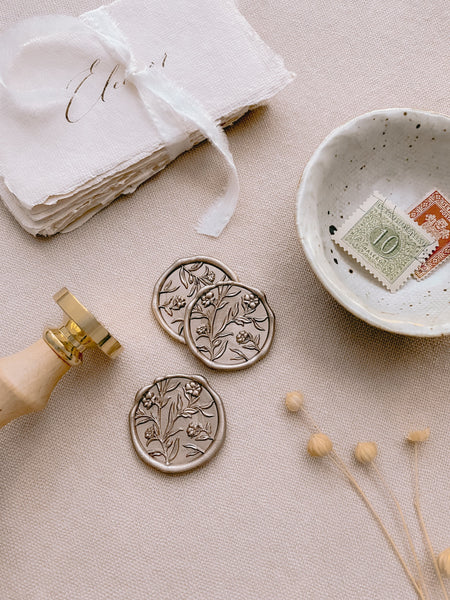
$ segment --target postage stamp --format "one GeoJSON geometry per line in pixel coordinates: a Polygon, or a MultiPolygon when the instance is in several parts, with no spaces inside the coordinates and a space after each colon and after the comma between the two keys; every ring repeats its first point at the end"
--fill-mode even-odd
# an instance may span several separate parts
{"type": "Polygon", "coordinates": [[[434,269],[445,261],[450,255],[450,202],[441,194],[437,191],[435,191],[409,212],[410,217],[426,231],[433,236],[438,245],[437,247],[421,266],[414,271],[414,277],[419,280],[428,276],[434,269]]]}
{"type": "Polygon", "coordinates": [[[438,245],[435,238],[416,223],[398,207],[386,199],[378,192],[374,192],[338,230],[334,236],[334,241],[354,258],[389,290],[393,292],[397,291],[438,245]]]}

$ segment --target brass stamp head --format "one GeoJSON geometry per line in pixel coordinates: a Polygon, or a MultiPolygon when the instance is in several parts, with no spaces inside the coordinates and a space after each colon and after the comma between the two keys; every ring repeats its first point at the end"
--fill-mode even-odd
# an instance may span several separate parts
{"type": "Polygon", "coordinates": [[[81,363],[83,351],[87,348],[96,346],[111,358],[116,358],[122,350],[122,346],[94,316],[91,312],[78,301],[67,289],[63,288],[54,295],[54,299],[61,308],[68,318],[67,323],[58,329],[46,329],[43,338],[53,351],[65,362],[71,365],[75,365],[81,363]]]}

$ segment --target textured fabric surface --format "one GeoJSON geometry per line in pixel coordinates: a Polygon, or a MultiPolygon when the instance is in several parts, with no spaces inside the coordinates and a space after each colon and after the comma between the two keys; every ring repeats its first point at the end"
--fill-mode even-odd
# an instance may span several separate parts
{"type": "MultiPolygon", "coordinates": [[[[213,150],[205,144],[180,158],[131,197],[116,202],[77,231],[47,240],[36,240],[22,230],[4,207],[0,206],[0,231],[2,331],[0,353],[4,355],[20,350],[39,337],[45,325],[58,325],[62,315],[50,296],[65,284],[101,318],[126,347],[116,363],[93,352],[59,384],[46,411],[15,421],[0,432],[1,477],[0,482],[0,596],[2,600],[123,600],[208,598],[241,600],[304,599],[406,600],[417,597],[365,506],[330,463],[309,459],[305,450],[309,430],[300,417],[286,414],[282,396],[291,388],[303,388],[311,411],[345,458],[358,440],[372,439],[380,443],[380,464],[403,506],[428,576],[432,576],[412,507],[412,453],[403,440],[408,429],[430,425],[433,435],[422,450],[423,507],[436,551],[450,546],[448,457],[450,406],[449,339],[421,340],[391,335],[368,326],[345,311],[320,287],[298,244],[294,222],[294,193],[304,165],[319,142],[336,126],[367,110],[390,106],[412,106],[446,113],[449,103],[444,77],[448,63],[448,6],[443,0],[426,4],[417,0],[369,1],[240,0],[240,9],[267,43],[285,58],[287,68],[297,72],[298,78],[266,107],[244,118],[228,134],[241,179],[242,193],[236,216],[218,241],[197,235],[192,225],[220,188],[224,172],[213,150]],[[245,282],[265,290],[279,321],[273,349],[266,359],[249,370],[233,374],[210,372],[160,329],[150,312],[150,294],[157,277],[177,258],[198,253],[222,258],[245,282]],[[128,432],[128,413],[137,390],[155,377],[170,372],[202,373],[223,397],[228,417],[228,437],[220,454],[204,468],[180,477],[167,477],[145,466],[133,451],[128,432]]],[[[56,12],[76,14],[99,6],[97,0],[4,0],[0,7],[0,26],[29,15],[56,12]]],[[[396,538],[403,539],[392,506],[372,473],[354,467],[396,538]]]]}

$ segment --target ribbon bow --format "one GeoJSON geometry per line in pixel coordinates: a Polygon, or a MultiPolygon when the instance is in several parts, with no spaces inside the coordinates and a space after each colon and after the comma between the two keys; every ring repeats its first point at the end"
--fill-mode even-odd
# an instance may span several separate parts
{"type": "Polygon", "coordinates": [[[8,76],[19,55],[30,43],[43,42],[51,38],[74,39],[81,35],[93,35],[112,58],[124,69],[126,81],[134,85],[160,136],[162,143],[173,160],[186,147],[187,133],[180,135],[180,123],[187,120],[210,141],[225,159],[229,172],[229,180],[224,195],[216,199],[200,220],[196,230],[202,234],[218,237],[230,220],[235,210],[239,193],[239,184],[237,170],[224,132],[198,100],[193,97],[162,72],[138,63],[125,37],[104,6],[85,14],[78,18],[58,15],[31,18],[17,24],[3,33],[0,39],[0,86],[18,108],[33,114],[50,108],[65,98],[64,91],[49,87],[20,90],[8,83],[8,76]]]}

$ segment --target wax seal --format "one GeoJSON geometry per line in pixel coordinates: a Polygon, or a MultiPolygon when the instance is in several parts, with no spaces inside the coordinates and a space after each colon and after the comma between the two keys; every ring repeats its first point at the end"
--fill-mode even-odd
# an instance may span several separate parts
{"type": "Polygon", "coordinates": [[[189,349],[202,361],[211,368],[219,370],[235,370],[247,368],[265,356],[269,350],[273,339],[275,323],[275,318],[264,294],[258,290],[237,282],[220,282],[201,290],[186,309],[184,333],[189,349]]]}
{"type": "Polygon", "coordinates": [[[226,427],[224,410],[221,399],[202,376],[173,375],[157,379],[150,385],[143,388],[137,393],[134,405],[130,413],[130,428],[133,444],[140,458],[146,463],[166,473],[179,473],[193,469],[205,463],[215,455],[223,443],[226,427]]]}
{"type": "Polygon", "coordinates": [[[229,280],[238,281],[237,277],[226,265],[215,259],[201,256],[178,260],[160,277],[154,289],[152,307],[157,320],[170,336],[185,344],[184,331],[184,321],[186,305],[198,294],[200,289],[218,282],[229,280]]]}

